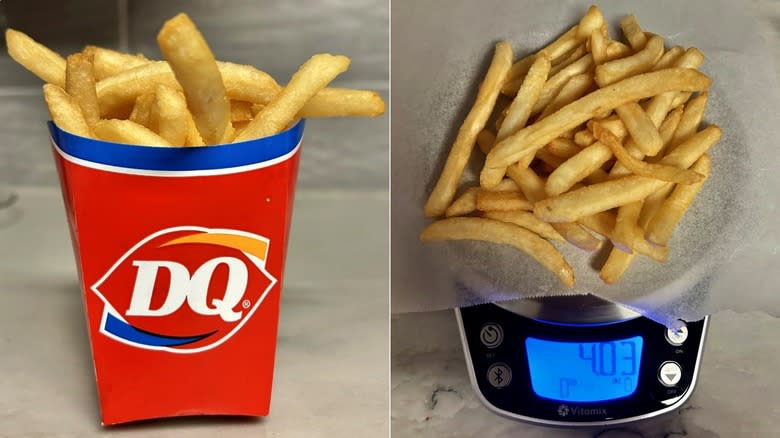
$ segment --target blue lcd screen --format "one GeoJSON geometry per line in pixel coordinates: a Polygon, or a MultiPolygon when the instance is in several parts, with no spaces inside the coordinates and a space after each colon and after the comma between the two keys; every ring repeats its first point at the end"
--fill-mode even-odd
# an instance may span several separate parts
{"type": "Polygon", "coordinates": [[[528,337],[525,342],[533,391],[540,397],[559,401],[576,402],[593,402],[611,400],[626,397],[634,393],[637,387],[643,342],[643,338],[639,336],[629,338],[600,342],[583,343],[551,341],[528,337]]]}

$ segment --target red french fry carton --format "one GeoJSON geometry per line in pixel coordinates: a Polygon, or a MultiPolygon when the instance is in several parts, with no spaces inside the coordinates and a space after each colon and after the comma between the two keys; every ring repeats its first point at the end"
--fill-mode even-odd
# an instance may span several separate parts
{"type": "Polygon", "coordinates": [[[300,121],[292,128],[275,136],[239,143],[214,146],[178,148],[125,145],[85,138],[66,133],[50,122],[49,127],[81,283],[103,424],[107,425],[152,418],[202,414],[264,416],[269,412],[283,271],[304,122],[300,121]]]}

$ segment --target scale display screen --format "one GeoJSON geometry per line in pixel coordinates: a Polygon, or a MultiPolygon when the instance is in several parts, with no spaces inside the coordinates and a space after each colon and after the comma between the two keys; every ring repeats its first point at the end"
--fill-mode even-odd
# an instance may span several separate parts
{"type": "Polygon", "coordinates": [[[529,366],[532,389],[540,397],[559,401],[574,402],[596,402],[617,399],[632,395],[637,389],[643,342],[641,335],[636,337],[600,342],[561,342],[528,337],[525,342],[529,366]]]}

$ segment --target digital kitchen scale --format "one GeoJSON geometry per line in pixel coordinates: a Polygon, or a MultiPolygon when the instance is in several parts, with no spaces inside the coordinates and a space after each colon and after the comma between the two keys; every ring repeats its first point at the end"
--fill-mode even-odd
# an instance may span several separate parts
{"type": "Polygon", "coordinates": [[[696,384],[709,317],[695,322],[683,323],[674,331],[622,306],[589,295],[520,300],[455,309],[472,386],[483,404],[494,413],[513,419],[550,426],[601,426],[619,424],[655,416],[677,409],[690,397],[696,384]]]}

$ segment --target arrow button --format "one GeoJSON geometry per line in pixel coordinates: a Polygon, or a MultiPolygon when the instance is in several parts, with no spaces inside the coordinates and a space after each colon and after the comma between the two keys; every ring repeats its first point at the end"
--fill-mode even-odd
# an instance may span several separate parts
{"type": "Polygon", "coordinates": [[[658,377],[660,382],[667,387],[671,387],[677,385],[681,379],[682,373],[681,368],[679,364],[673,361],[667,361],[662,364],[659,368],[659,373],[658,377]]]}

